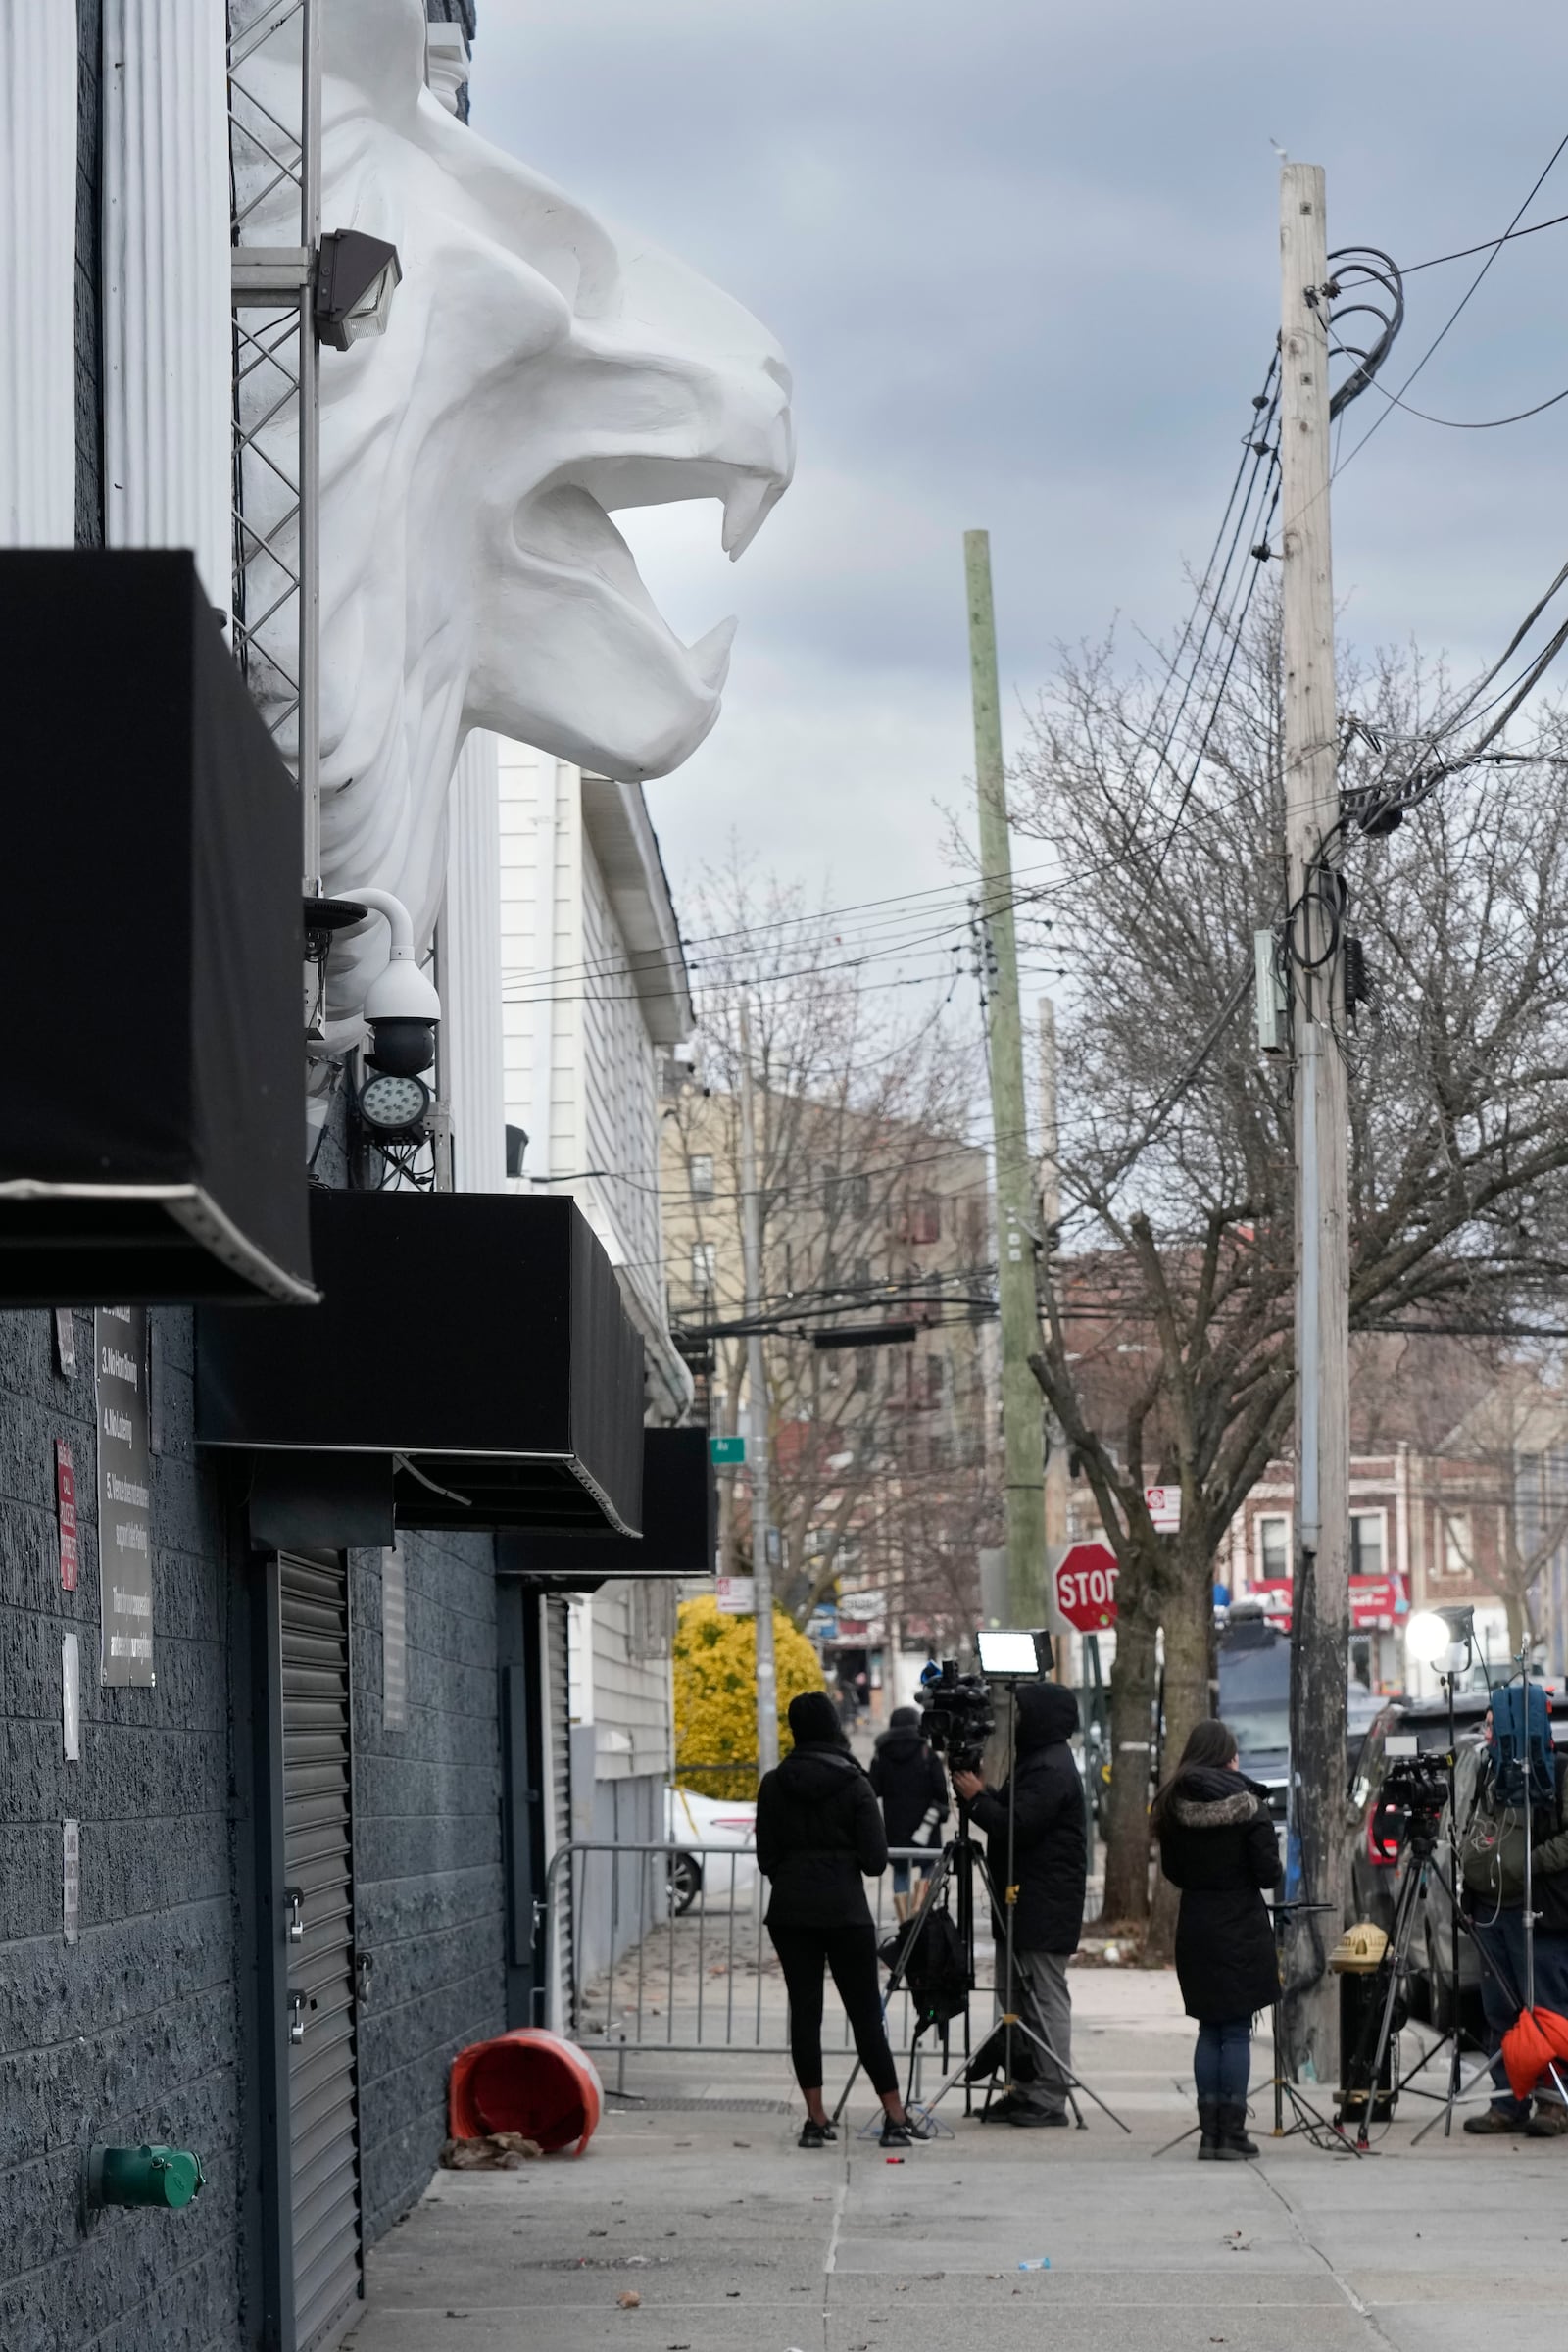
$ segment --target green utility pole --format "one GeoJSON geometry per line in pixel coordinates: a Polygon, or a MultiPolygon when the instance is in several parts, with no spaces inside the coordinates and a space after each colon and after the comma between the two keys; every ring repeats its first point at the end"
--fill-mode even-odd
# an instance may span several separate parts
{"type": "Polygon", "coordinates": [[[1008,1608],[1015,1624],[1040,1627],[1047,1619],[1044,1432],[1041,1393],[1028,1360],[1039,1345],[1033,1188],[1026,1124],[1021,1025],[1008,823],[1002,743],[995,623],[988,533],[968,531],[964,539],[978,795],[983,944],[989,974],[989,1061],[993,1125],[1001,1321],[1008,1608]]]}

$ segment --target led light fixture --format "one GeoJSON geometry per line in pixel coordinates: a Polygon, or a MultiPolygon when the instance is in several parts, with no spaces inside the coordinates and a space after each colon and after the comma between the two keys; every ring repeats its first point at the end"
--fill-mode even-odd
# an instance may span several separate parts
{"type": "Polygon", "coordinates": [[[324,234],[319,245],[314,305],[314,323],[318,340],[344,351],[356,340],[385,332],[393,293],[401,279],[401,268],[396,246],[359,231],[347,230],[324,234]]]}
{"type": "Polygon", "coordinates": [[[359,1095],[358,1107],[361,1122],[377,1140],[414,1140],[424,1134],[431,1099],[428,1088],[416,1076],[375,1071],[368,1080],[359,1095]]]}

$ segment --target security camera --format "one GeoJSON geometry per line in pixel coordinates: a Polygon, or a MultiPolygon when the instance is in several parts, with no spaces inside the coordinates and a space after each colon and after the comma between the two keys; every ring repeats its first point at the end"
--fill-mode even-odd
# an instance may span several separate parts
{"type": "Polygon", "coordinates": [[[419,965],[414,944],[412,920],[402,902],[388,892],[361,887],[350,894],[356,902],[386,917],[391,935],[388,963],[368,987],[362,1009],[372,1038],[368,1057],[372,1067],[388,1076],[414,1078],[429,1068],[435,1056],[435,1031],[442,1015],[439,995],[419,965]]]}

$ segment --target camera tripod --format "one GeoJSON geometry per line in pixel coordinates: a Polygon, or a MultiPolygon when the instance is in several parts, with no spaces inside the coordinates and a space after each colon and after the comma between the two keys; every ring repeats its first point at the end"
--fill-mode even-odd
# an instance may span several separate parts
{"type": "MultiPolygon", "coordinates": [[[[1002,2034],[1002,2064],[989,2069],[993,2078],[1001,2071],[1005,2091],[1012,2087],[1014,2034],[1020,2034],[1051,2062],[1078,2129],[1087,2129],[1076,2095],[1080,2091],[1126,2133],[1132,2130],[1056,2052],[1037,2009],[1032,2023],[1021,2011],[1033,2005],[1026,1993],[1015,2009],[1020,1979],[1014,1962],[1014,1918],[1017,1887],[1014,1867],[1017,1760],[1015,1685],[1009,1684],[1009,1735],[1007,1882],[1001,1904],[987,1857],[975,1846],[967,1816],[960,1806],[958,1832],[945,1846],[914,1929],[891,1975],[884,2009],[905,1979],[924,1926],[944,1899],[950,1880],[956,1887],[958,1933],[963,1952],[967,1991],[975,1990],[973,1873],[979,1872],[990,1900],[994,1924],[1004,1920],[1004,1993],[998,1993],[1007,2003],[986,2044],[1002,2034]]],[[[965,2055],[922,2105],[927,2117],[956,2084],[963,2081],[967,2097],[972,2088],[965,2007],[965,2055]]],[[[838,2121],[858,2069],[858,2060],[833,2114],[838,2121]]],[[[913,2037],[917,2044],[923,2025],[913,2037]]]]}

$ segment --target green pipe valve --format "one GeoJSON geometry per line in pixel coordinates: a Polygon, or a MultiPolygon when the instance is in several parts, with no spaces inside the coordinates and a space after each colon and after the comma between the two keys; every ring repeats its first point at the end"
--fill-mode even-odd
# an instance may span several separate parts
{"type": "Polygon", "coordinates": [[[85,2186],[86,2204],[93,2210],[108,2206],[150,2207],[176,2210],[186,2207],[201,2190],[205,2180],[201,2160],[196,2152],[159,2145],[124,2146],[94,2142],[86,2157],[85,2186]]]}

